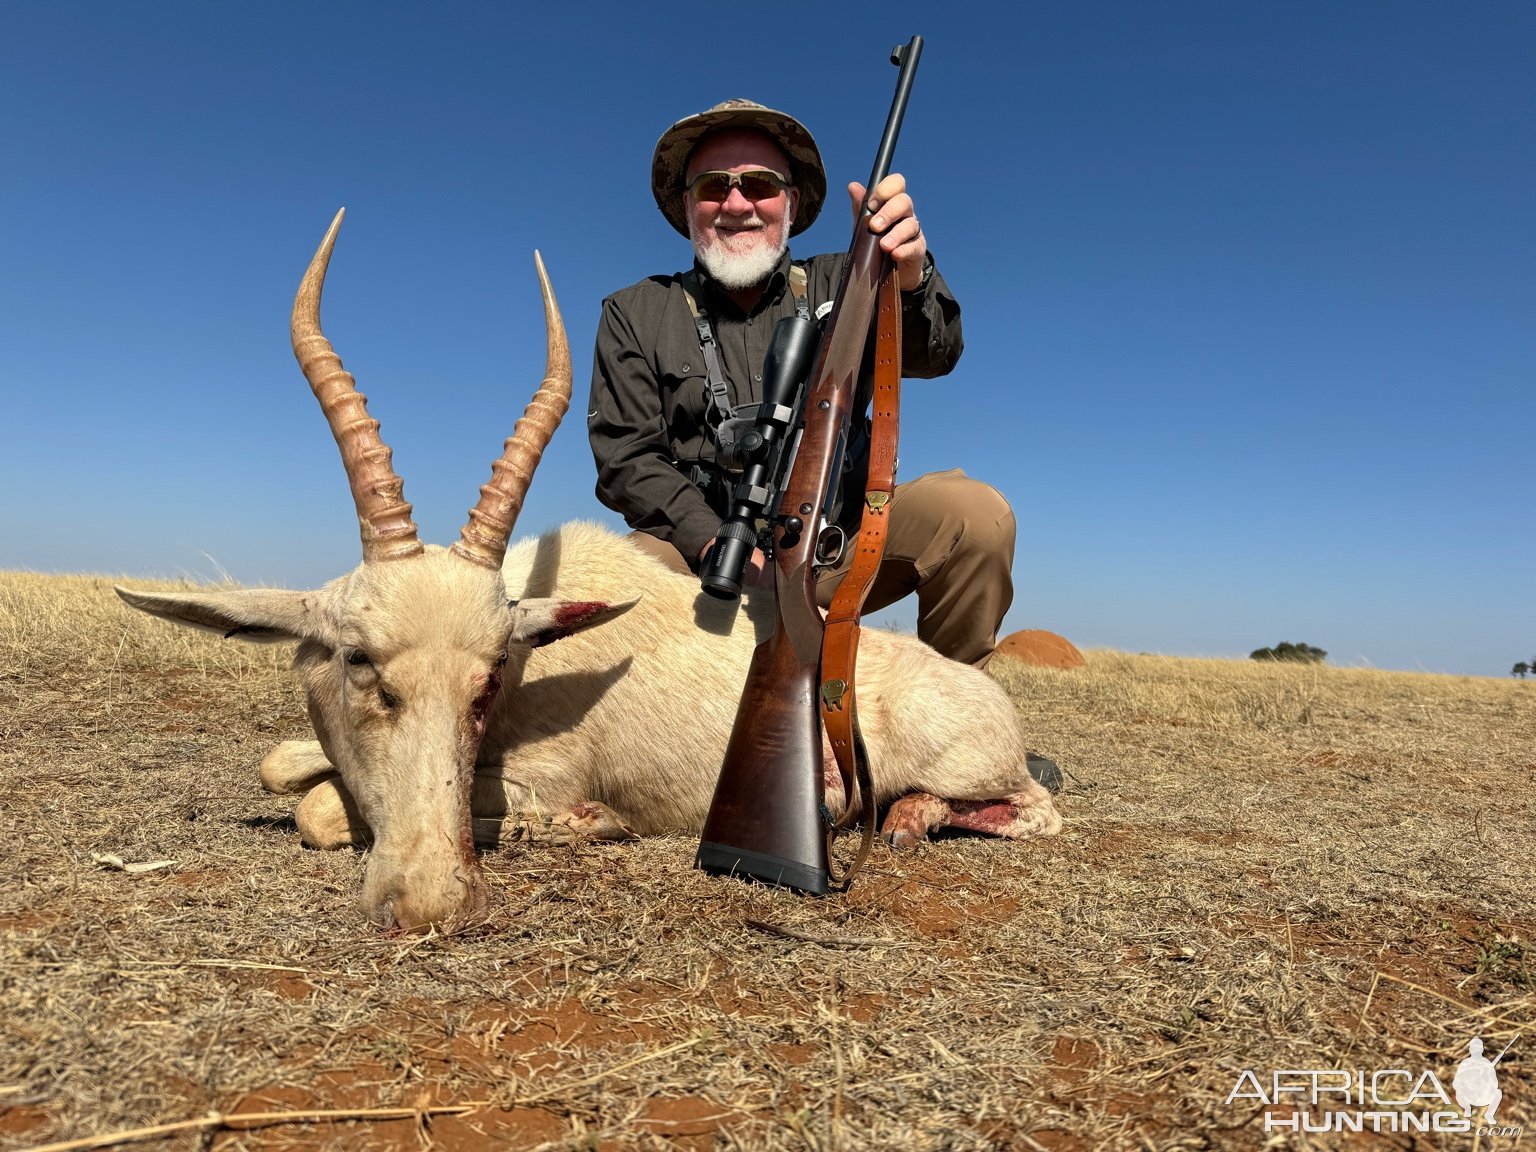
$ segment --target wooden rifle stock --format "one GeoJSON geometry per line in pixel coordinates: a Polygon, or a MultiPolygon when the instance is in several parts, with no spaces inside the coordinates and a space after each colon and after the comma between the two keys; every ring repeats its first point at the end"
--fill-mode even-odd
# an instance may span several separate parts
{"type": "MultiPolygon", "coordinates": [[[[822,730],[818,699],[824,621],[816,602],[816,552],[820,520],[838,481],[855,406],[860,373],[883,279],[892,274],[891,262],[868,227],[868,201],[855,222],[853,238],[803,407],[801,439],[772,527],[778,618],[774,632],[754,652],[695,863],[710,873],[744,875],[816,895],[828,891],[827,831],[832,820],[825,807],[822,730]]],[[[922,42],[917,36],[891,54],[901,73],[867,193],[887,174],[922,42]]]]}

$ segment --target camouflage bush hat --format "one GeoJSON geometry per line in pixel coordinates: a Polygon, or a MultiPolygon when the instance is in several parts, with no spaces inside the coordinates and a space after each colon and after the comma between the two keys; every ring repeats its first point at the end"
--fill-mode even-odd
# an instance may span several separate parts
{"type": "Polygon", "coordinates": [[[727,128],[754,129],[768,134],[789,159],[791,171],[788,175],[799,192],[798,214],[790,229],[791,237],[802,232],[816,220],[826,195],[826,180],[819,151],[810,133],[794,118],[749,100],[731,99],[673,124],[658,140],[653,155],[652,178],[653,194],[661,212],[681,235],[689,235],[684,204],[684,182],[691,153],[707,133],[727,128]]]}

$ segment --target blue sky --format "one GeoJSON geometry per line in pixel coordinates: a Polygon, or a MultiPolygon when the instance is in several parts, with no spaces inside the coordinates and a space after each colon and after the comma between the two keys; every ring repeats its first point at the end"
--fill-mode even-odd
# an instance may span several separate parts
{"type": "MultiPolygon", "coordinates": [[[[643,5],[31,3],[0,13],[0,567],[315,586],[357,563],[356,525],[333,443],[287,345],[287,316],[301,271],[337,207],[349,209],[326,290],[325,329],[369,396],[428,540],[450,541],[543,368],[532,250],[544,252],[571,331],[581,405],[600,298],[690,257],[650,200],[649,152],[671,121],[736,95],[798,114],[818,137],[834,186],[866,177],[895,78],[886,50],[920,32],[927,42],[895,166],[907,175],[936,258],[963,304],[968,351],[953,376],[905,389],[902,474],[960,465],[1008,495],[1020,519],[1016,601],[1005,627],[1053,629],[1085,647],[1231,657],[1287,639],[1327,648],[1331,663],[1497,676],[1536,654],[1536,436],[1536,8],[1525,4],[1153,2],[1012,5],[780,5],[768,11],[643,5]]],[[[582,516],[619,524],[592,496],[593,468],[579,419],[560,429],[533,486],[520,534],[582,516]]],[[[837,200],[793,250],[806,255],[845,247],[849,219],[837,200]]]]}

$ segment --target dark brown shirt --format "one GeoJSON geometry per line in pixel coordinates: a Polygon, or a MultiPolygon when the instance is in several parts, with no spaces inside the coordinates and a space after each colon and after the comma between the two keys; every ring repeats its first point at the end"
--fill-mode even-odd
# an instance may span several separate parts
{"type": "MultiPolygon", "coordinates": [[[[706,417],[709,409],[706,369],[697,331],[682,285],[683,273],[649,278],[605,298],[598,328],[588,415],[589,439],[598,470],[596,493],[602,504],[622,514],[629,525],[673,544],[693,567],[703,547],[714,537],[727,508],[717,499],[716,507],[686,475],[695,463],[712,466],[716,453],[706,417]]],[[[754,310],[744,314],[697,265],[697,304],[711,319],[732,407],[760,402],[761,374],[775,324],[796,311],[786,275],[791,261],[786,253],[754,310]]],[[[922,288],[903,296],[902,375],[928,379],[949,373],[963,349],[959,306],[935,268],[922,288]]],[[[806,262],[808,301],[812,314],[835,294],[845,256],[841,253],[813,257],[806,262]]],[[[849,532],[856,527],[867,463],[868,439],[863,435],[846,471],[847,488],[859,495],[842,503],[849,532]]]]}

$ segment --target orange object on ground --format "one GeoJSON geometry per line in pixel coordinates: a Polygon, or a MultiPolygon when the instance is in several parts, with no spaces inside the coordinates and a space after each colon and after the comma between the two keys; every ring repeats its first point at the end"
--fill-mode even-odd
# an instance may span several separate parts
{"type": "Polygon", "coordinates": [[[1063,669],[1070,669],[1085,666],[1085,660],[1080,651],[1066,639],[1051,632],[1039,630],[1021,630],[1004,637],[995,648],[995,655],[1009,657],[1028,664],[1063,669]]]}

